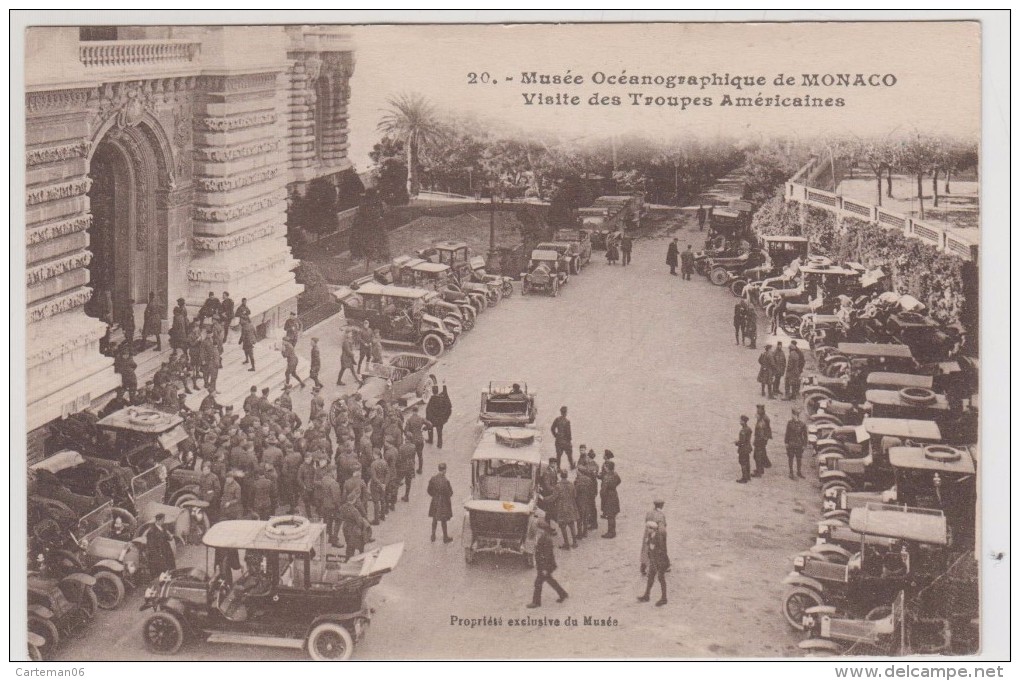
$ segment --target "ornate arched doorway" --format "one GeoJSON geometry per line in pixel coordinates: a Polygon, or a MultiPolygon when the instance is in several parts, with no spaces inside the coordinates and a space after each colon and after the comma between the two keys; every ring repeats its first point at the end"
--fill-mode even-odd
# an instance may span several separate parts
{"type": "Polygon", "coordinates": [[[136,326],[141,323],[141,310],[151,291],[166,306],[168,270],[167,232],[158,225],[166,225],[165,216],[160,216],[156,197],[167,177],[161,151],[150,128],[143,123],[133,126],[113,125],[95,146],[90,161],[89,172],[92,182],[89,194],[92,223],[90,229],[90,250],[94,253],[89,267],[93,297],[86,309],[91,316],[102,318],[109,313],[118,323],[129,310],[135,313],[136,326]]]}

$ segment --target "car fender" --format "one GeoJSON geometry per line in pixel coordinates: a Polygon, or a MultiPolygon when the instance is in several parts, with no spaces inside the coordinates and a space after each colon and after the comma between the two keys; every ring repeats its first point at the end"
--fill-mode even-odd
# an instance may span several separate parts
{"type": "Polygon", "coordinates": [[[786,585],[810,588],[820,594],[825,592],[824,586],[821,582],[810,577],[804,576],[803,574],[793,571],[788,574],[781,582],[786,585]]]}
{"type": "Polygon", "coordinates": [[[843,547],[829,543],[824,543],[822,544],[816,544],[810,547],[809,552],[817,556],[822,556],[827,553],[834,553],[838,554],[849,561],[852,554],[843,547]]]}
{"type": "Polygon", "coordinates": [[[91,566],[93,573],[100,570],[107,570],[118,574],[124,572],[125,566],[119,561],[112,559],[103,559],[98,561],[91,566]]]}
{"type": "Polygon", "coordinates": [[[850,477],[845,472],[838,470],[825,470],[819,472],[819,479],[823,484],[830,481],[838,480],[850,482],[850,477]]]}
{"type": "Polygon", "coordinates": [[[71,551],[64,549],[56,549],[51,552],[52,557],[66,560],[71,565],[76,566],[74,570],[81,571],[85,569],[85,568],[79,555],[71,551]]]}
{"type": "Polygon", "coordinates": [[[28,604],[28,615],[35,615],[43,619],[47,619],[48,620],[53,618],[54,614],[52,610],[42,605],[36,604],[28,604]]]}
{"type": "Polygon", "coordinates": [[[172,597],[160,602],[154,610],[161,611],[168,611],[179,617],[182,621],[182,623],[186,622],[186,614],[188,607],[184,601],[178,598],[172,597]]]}
{"type": "Polygon", "coordinates": [[[329,613],[317,616],[310,623],[305,634],[306,639],[315,627],[320,624],[326,622],[331,622],[337,624],[346,628],[351,629],[350,625],[356,618],[363,618],[370,621],[371,617],[369,609],[362,609],[357,611],[346,613],[329,613]]]}
{"type": "Polygon", "coordinates": [[[61,581],[73,581],[82,584],[83,586],[92,587],[96,584],[96,580],[92,575],[84,573],[73,573],[63,578],[61,581]]]}
{"type": "Polygon", "coordinates": [[[183,495],[187,494],[199,496],[200,491],[197,485],[187,485],[180,488],[174,492],[168,501],[170,505],[177,505],[177,500],[183,495]]]}

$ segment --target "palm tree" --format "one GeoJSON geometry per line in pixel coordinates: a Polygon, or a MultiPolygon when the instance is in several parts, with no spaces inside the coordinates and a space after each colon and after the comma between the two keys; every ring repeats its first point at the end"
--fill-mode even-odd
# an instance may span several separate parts
{"type": "Polygon", "coordinates": [[[419,156],[422,146],[433,143],[441,137],[441,127],[436,118],[435,112],[431,104],[418,93],[399,95],[388,100],[390,108],[386,109],[377,126],[378,130],[386,134],[392,135],[404,141],[407,155],[408,185],[408,192],[412,197],[418,195],[420,189],[419,170],[419,156]]]}

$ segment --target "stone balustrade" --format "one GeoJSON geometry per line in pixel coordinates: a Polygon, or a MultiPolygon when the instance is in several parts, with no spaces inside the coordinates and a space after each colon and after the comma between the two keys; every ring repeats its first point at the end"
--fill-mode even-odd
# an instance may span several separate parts
{"type": "Polygon", "coordinates": [[[195,61],[200,52],[200,42],[185,40],[114,40],[112,41],[87,41],[79,43],[79,60],[88,69],[113,69],[117,70],[167,65],[188,65],[195,61]]]}

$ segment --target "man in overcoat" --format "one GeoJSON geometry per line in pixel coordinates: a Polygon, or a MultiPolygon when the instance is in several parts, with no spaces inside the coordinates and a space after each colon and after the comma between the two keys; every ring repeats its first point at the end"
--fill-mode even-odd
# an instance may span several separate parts
{"type": "Polygon", "coordinates": [[[679,257],[678,239],[674,238],[670,243],[667,250],[666,263],[670,269],[670,274],[675,275],[677,274],[676,269],[679,257]]]}
{"type": "Polygon", "coordinates": [[[601,509],[603,514],[607,519],[608,529],[602,538],[616,538],[616,517],[620,511],[620,502],[617,489],[621,482],[621,478],[615,471],[615,461],[605,461],[602,477],[602,484],[600,493],[601,499],[601,509]]]}
{"type": "Polygon", "coordinates": [[[767,442],[772,439],[772,434],[770,420],[765,411],[764,405],[757,405],[756,423],[753,432],[753,456],[755,467],[752,477],[762,477],[765,469],[771,467],[771,463],[768,458],[767,453],[767,442]]]}
{"type": "Polygon", "coordinates": [[[552,500],[556,520],[563,538],[563,543],[560,548],[569,550],[577,547],[577,528],[576,524],[579,517],[577,506],[576,492],[573,484],[568,479],[568,473],[562,469],[559,473],[560,478],[553,495],[552,500]]]}
{"type": "Polygon", "coordinates": [[[772,392],[778,395],[782,394],[781,385],[782,379],[786,372],[787,368],[787,360],[782,346],[782,342],[779,340],[773,353],[773,367],[774,367],[772,392]]]}
{"type": "Polygon", "coordinates": [[[428,516],[432,518],[431,535],[431,541],[436,542],[436,534],[437,524],[441,524],[444,544],[454,541],[449,535],[447,525],[452,516],[452,505],[451,501],[453,494],[452,486],[446,476],[446,464],[441,462],[438,466],[438,473],[431,478],[428,484],[427,492],[431,499],[428,516]]]}
{"type": "Polygon", "coordinates": [[[791,417],[787,424],[784,439],[787,451],[790,479],[796,479],[794,473],[794,465],[796,462],[796,477],[804,478],[801,469],[803,453],[808,441],[808,432],[806,426],[800,417],[799,409],[795,408],[791,412],[791,417]]]}
{"type": "Polygon", "coordinates": [[[658,579],[661,591],[660,599],[654,605],[662,606],[667,604],[665,573],[669,566],[668,558],[666,554],[664,534],[655,521],[647,521],[645,534],[648,547],[648,574],[645,593],[638,598],[638,602],[648,602],[654,582],[658,579]]]}
{"type": "Polygon", "coordinates": [[[738,483],[745,483],[749,482],[751,478],[750,469],[750,457],[752,450],[751,438],[753,433],[748,425],[749,418],[745,415],[740,416],[740,429],[738,433],[738,438],[735,444],[737,448],[738,460],[741,470],[741,477],[735,481],[738,483]]]}
{"type": "Polygon", "coordinates": [[[146,543],[145,554],[150,575],[157,576],[176,567],[175,557],[173,549],[173,538],[164,526],[166,516],[162,513],[156,513],[153,523],[145,533],[146,543]]]}
{"type": "Polygon", "coordinates": [[[536,608],[541,607],[541,597],[544,584],[548,582],[558,595],[557,602],[563,602],[569,595],[552,575],[557,568],[552,539],[551,540],[552,526],[544,519],[537,523],[539,534],[535,550],[535,556],[536,578],[534,584],[533,597],[531,603],[527,604],[526,608],[536,608]]]}
{"type": "Polygon", "coordinates": [[[800,389],[801,375],[805,365],[805,358],[796,341],[792,340],[786,367],[785,390],[787,400],[799,397],[800,389]]]}

